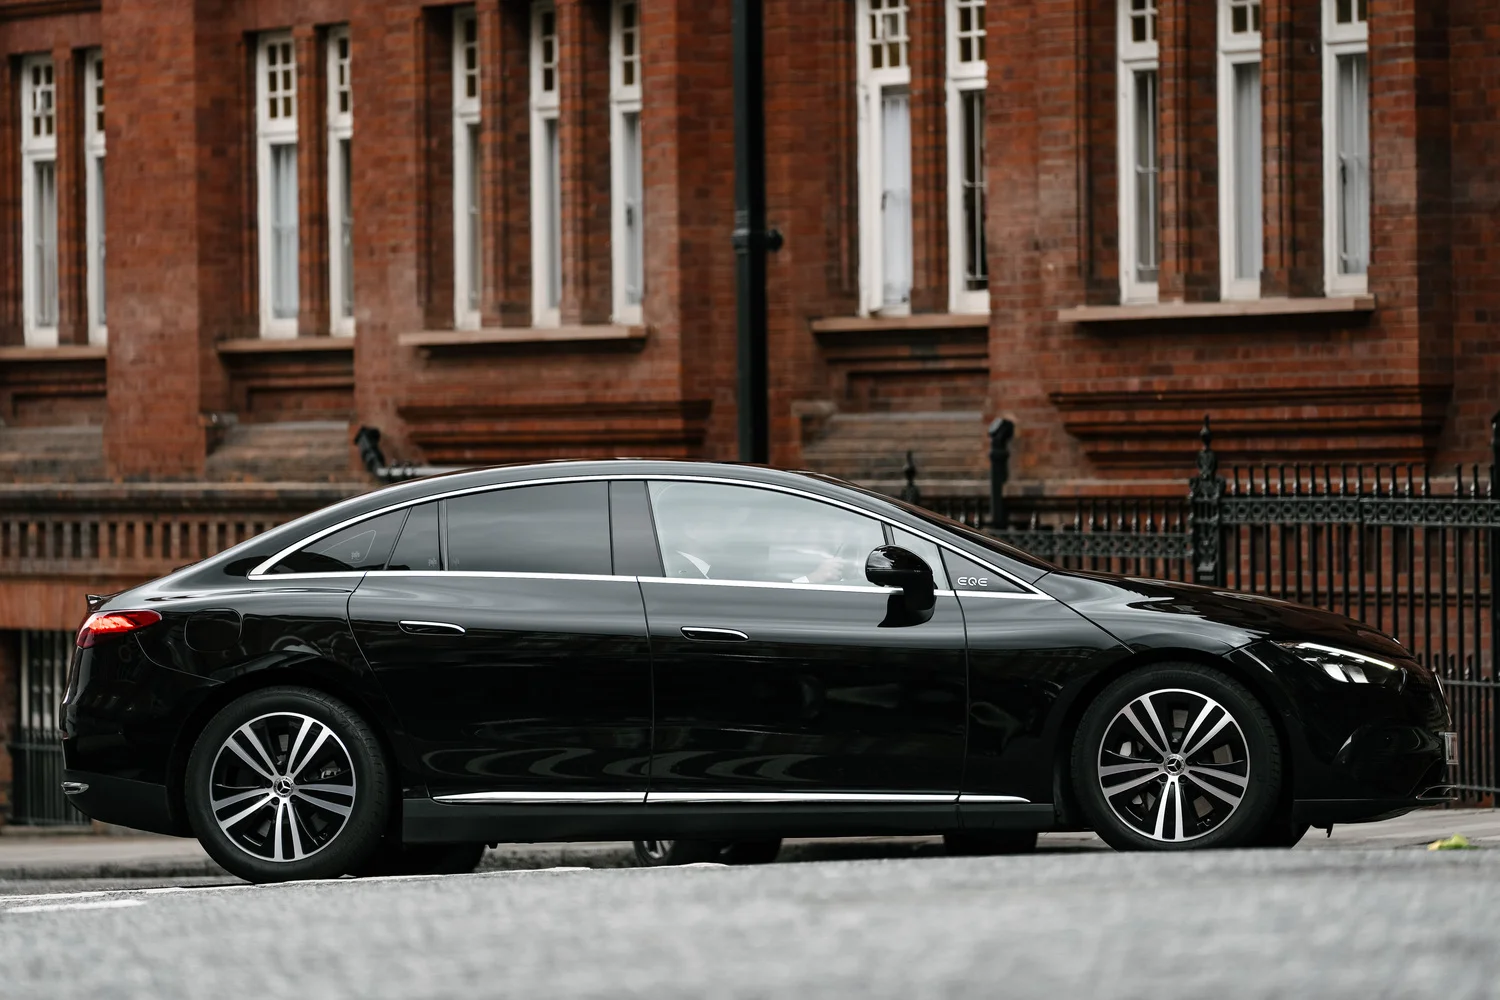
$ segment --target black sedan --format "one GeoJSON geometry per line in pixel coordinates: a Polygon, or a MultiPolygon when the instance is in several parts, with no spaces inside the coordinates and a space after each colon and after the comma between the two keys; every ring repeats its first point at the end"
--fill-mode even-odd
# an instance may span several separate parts
{"type": "Polygon", "coordinates": [[[958,523],[831,479],[750,467],[622,460],[478,470],[392,486],[306,516],[157,581],[99,602],[80,630],[64,706],[65,791],[89,817],[198,839],[224,868],[251,881],[472,869],[487,842],[635,839],[643,863],[769,860],[782,837],[941,833],[955,851],[1023,851],[1041,830],[1092,829],[1116,848],[1164,850],[1293,844],[1309,827],[1387,817],[1445,797],[1451,721],[1439,680],[1395,641],[1347,618],[1260,597],[1163,582],[1063,571],[958,523]]]}

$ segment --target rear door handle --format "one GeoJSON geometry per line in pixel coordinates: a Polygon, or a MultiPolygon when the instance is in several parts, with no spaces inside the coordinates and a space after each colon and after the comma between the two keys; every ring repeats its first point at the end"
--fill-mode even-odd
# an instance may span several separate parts
{"type": "Polygon", "coordinates": [[[404,620],[399,622],[400,629],[408,633],[422,635],[461,635],[467,631],[461,626],[456,624],[443,622],[411,620],[404,620]]]}
{"type": "Polygon", "coordinates": [[[681,633],[688,639],[699,641],[732,642],[747,641],[749,637],[743,632],[734,629],[703,627],[686,627],[681,627],[681,633]]]}

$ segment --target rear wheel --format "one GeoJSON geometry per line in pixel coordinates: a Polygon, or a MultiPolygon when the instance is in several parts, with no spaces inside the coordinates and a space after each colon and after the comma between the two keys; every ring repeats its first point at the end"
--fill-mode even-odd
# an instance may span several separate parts
{"type": "Polygon", "coordinates": [[[964,831],[944,834],[944,842],[947,853],[954,856],[973,856],[1034,853],[1037,845],[1037,833],[1032,831],[964,831]]]}
{"type": "Polygon", "coordinates": [[[639,840],[634,842],[634,852],[639,865],[648,867],[669,866],[718,861],[723,845],[717,842],[698,840],[639,840]]]}
{"type": "Polygon", "coordinates": [[[247,694],[228,705],[210,720],[193,748],[187,765],[185,798],[190,826],[211,857],[232,874],[255,883],[338,877],[364,864],[377,848],[388,813],[389,788],[383,755],[373,730],[352,708],[321,691],[298,687],[273,687],[247,694]]]}
{"type": "Polygon", "coordinates": [[[1194,664],[1174,664],[1147,668],[1111,683],[1085,711],[1074,746],[1071,769],[1075,795],[1097,834],[1117,849],[1172,850],[1255,845],[1271,823],[1281,781],[1281,752],[1274,727],[1265,709],[1245,687],[1218,671],[1194,664]]]}

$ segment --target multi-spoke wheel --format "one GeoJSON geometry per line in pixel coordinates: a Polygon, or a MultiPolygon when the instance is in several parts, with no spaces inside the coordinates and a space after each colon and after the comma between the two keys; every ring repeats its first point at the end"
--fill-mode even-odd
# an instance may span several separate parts
{"type": "Polygon", "coordinates": [[[252,881],[331,877],[347,873],[375,849],[386,812],[387,794],[383,761],[373,732],[350,708],[320,692],[299,688],[274,688],[252,693],[230,704],[209,722],[194,748],[188,767],[186,796],[191,824],[210,855],[230,872],[252,881]]]}
{"type": "Polygon", "coordinates": [[[1190,663],[1152,668],[1125,676],[1105,689],[1084,714],[1072,755],[1074,792],[1100,837],[1119,849],[1175,849],[1197,847],[1249,845],[1256,842],[1271,821],[1281,777],[1280,753],[1275,731],[1263,707],[1244,687],[1223,674],[1190,663]]]}

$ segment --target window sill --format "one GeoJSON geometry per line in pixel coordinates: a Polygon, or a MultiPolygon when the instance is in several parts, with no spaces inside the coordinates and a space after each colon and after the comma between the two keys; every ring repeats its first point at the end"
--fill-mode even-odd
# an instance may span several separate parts
{"type": "Polygon", "coordinates": [[[811,320],[810,325],[813,333],[848,333],[893,331],[988,328],[990,321],[989,312],[979,313],[948,313],[866,317],[830,317],[811,320]]]}
{"type": "Polygon", "coordinates": [[[598,324],[551,327],[497,328],[451,331],[423,331],[403,334],[398,337],[399,346],[419,348],[430,351],[457,350],[573,344],[609,344],[631,346],[642,346],[647,336],[647,328],[643,325],[598,324]]]}
{"type": "Polygon", "coordinates": [[[107,347],[102,344],[82,344],[50,347],[37,347],[13,346],[0,348],[0,361],[14,363],[35,362],[40,363],[103,360],[107,357],[107,347]]]}
{"type": "Polygon", "coordinates": [[[1061,309],[1057,313],[1058,322],[1078,324],[1267,316],[1368,313],[1375,310],[1377,303],[1373,294],[1320,298],[1272,298],[1195,303],[1160,303],[1118,306],[1083,306],[1061,309]]]}
{"type": "Polygon", "coordinates": [[[353,336],[315,336],[283,339],[277,338],[239,338],[220,341],[216,344],[216,351],[221,355],[251,355],[314,352],[353,351],[353,336]]]}

